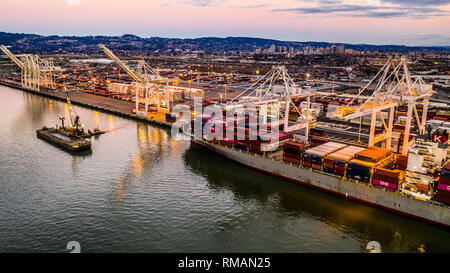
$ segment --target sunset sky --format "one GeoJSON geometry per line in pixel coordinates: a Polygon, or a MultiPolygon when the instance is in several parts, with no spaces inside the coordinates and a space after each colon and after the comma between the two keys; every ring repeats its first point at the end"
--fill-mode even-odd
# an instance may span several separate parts
{"type": "Polygon", "coordinates": [[[0,5],[0,31],[43,34],[48,35],[112,35],[133,34],[145,37],[153,36],[182,38],[242,36],[268,38],[297,41],[319,41],[357,43],[418,45],[439,45],[450,46],[450,0],[444,0],[239,0],[16,0],[1,0],[0,5]]]}

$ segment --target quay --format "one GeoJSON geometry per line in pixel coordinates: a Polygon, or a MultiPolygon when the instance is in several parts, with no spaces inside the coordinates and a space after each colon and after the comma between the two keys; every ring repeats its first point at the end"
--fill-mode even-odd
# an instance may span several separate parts
{"type": "MultiPolygon", "coordinates": [[[[155,113],[149,112],[149,116],[147,117],[138,116],[132,112],[135,107],[135,103],[126,101],[119,100],[114,98],[99,96],[83,92],[77,92],[70,91],[70,99],[73,104],[96,110],[119,116],[127,118],[150,123],[165,127],[170,127],[172,124],[165,122],[165,116],[159,113],[155,113]]],[[[64,91],[39,91],[22,87],[16,82],[4,79],[0,79],[0,85],[6,86],[42,96],[61,101],[66,101],[66,96],[64,91]]]]}

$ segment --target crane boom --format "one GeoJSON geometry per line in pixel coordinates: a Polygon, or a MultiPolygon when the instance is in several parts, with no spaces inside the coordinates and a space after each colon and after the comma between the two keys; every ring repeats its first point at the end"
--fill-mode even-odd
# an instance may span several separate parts
{"type": "Polygon", "coordinates": [[[27,54],[15,55],[4,45],[0,45],[0,50],[4,52],[21,70],[22,80],[21,78],[22,87],[30,88],[35,90],[39,90],[41,84],[45,85],[54,89],[55,85],[53,78],[53,72],[61,71],[63,70],[59,67],[54,66],[53,61],[45,60],[40,59],[38,55],[27,54]]]}
{"type": "Polygon", "coordinates": [[[25,70],[27,70],[27,68],[23,62],[22,62],[13,54],[11,52],[6,46],[2,45],[0,46],[0,50],[1,50],[15,63],[22,69],[25,70]]]}
{"type": "MultiPolygon", "coordinates": [[[[160,103],[162,94],[151,82],[156,80],[154,79],[160,79],[160,78],[157,72],[156,72],[145,64],[145,61],[140,61],[138,67],[138,71],[133,70],[122,61],[109,49],[103,44],[99,44],[98,47],[104,51],[111,59],[129,75],[132,79],[145,88],[145,112],[139,111],[139,94],[136,89],[136,115],[144,115],[146,118],[148,114],[149,99],[149,93],[155,101],[159,112],[160,108],[160,103]],[[147,73],[148,70],[154,76],[153,79],[147,73]],[[144,73],[140,74],[140,70],[144,70],[144,73]]],[[[167,99],[167,105],[171,104],[170,103],[170,99],[167,99]]]]}
{"type": "Polygon", "coordinates": [[[99,44],[98,47],[104,51],[106,55],[107,55],[120,67],[134,80],[140,84],[144,85],[145,84],[142,79],[138,76],[137,76],[135,72],[124,63],[109,49],[103,44],[99,44]]]}

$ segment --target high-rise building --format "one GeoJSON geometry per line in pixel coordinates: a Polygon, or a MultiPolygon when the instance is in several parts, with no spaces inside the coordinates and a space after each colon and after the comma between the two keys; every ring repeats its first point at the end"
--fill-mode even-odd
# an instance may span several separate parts
{"type": "Polygon", "coordinates": [[[279,46],[279,53],[283,53],[287,51],[287,47],[285,46],[279,46]]]}
{"type": "Polygon", "coordinates": [[[344,54],[345,53],[345,49],[344,45],[339,45],[341,46],[338,46],[337,50],[337,54],[344,54]]]}
{"type": "Polygon", "coordinates": [[[309,46],[305,46],[303,49],[305,55],[311,55],[313,52],[312,48],[309,46]]]}
{"type": "Polygon", "coordinates": [[[331,50],[330,54],[337,54],[337,46],[336,45],[332,45],[331,48],[331,49],[330,52],[331,50]]]}
{"type": "Polygon", "coordinates": [[[268,50],[267,52],[270,54],[271,53],[275,53],[276,49],[275,45],[273,43],[268,50]]]}

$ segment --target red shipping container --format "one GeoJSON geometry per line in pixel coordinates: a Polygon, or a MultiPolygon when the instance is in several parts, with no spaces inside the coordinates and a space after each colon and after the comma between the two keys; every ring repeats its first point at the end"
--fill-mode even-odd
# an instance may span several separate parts
{"type": "Polygon", "coordinates": [[[234,143],[238,145],[244,146],[248,146],[248,141],[242,140],[235,140],[234,143]]]}
{"type": "Polygon", "coordinates": [[[442,177],[442,175],[439,179],[439,183],[441,184],[450,185],[450,178],[442,177]]]}
{"type": "Polygon", "coordinates": [[[304,151],[304,145],[302,144],[288,141],[283,144],[285,148],[286,148],[298,151],[304,151]]]}
{"type": "Polygon", "coordinates": [[[311,159],[307,159],[303,158],[302,165],[305,167],[311,167],[311,159]]]}
{"type": "Polygon", "coordinates": [[[396,183],[389,183],[391,182],[384,181],[377,179],[374,178],[372,181],[374,185],[380,186],[382,187],[389,188],[395,190],[398,188],[398,184],[396,183]]]}
{"type": "Polygon", "coordinates": [[[288,157],[283,157],[283,161],[289,162],[297,164],[300,164],[300,160],[298,159],[296,159],[288,157]]]}
{"type": "Polygon", "coordinates": [[[445,204],[450,205],[450,192],[437,189],[435,196],[435,200],[439,201],[440,202],[445,204]]]}
{"type": "Polygon", "coordinates": [[[345,168],[344,166],[336,165],[335,163],[334,170],[334,174],[340,176],[344,176],[345,172],[345,168]]]}
{"type": "Polygon", "coordinates": [[[224,138],[222,139],[218,142],[222,145],[226,146],[231,147],[233,143],[233,140],[231,139],[224,138]]]}
{"type": "Polygon", "coordinates": [[[450,185],[441,183],[439,181],[438,185],[438,189],[441,190],[450,192],[450,185]]]}
{"type": "Polygon", "coordinates": [[[292,158],[295,159],[299,159],[300,161],[301,156],[297,154],[287,153],[289,152],[283,152],[283,156],[286,157],[292,158]]]}

